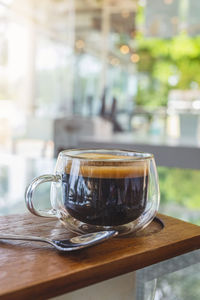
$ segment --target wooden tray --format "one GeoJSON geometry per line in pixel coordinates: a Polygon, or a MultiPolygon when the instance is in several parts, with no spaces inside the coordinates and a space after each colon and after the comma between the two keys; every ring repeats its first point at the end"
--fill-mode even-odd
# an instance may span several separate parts
{"type": "MultiPolygon", "coordinates": [[[[61,294],[129,272],[139,269],[144,267],[173,257],[200,248],[200,227],[192,224],[188,223],[163,215],[159,214],[149,226],[135,235],[131,235],[123,237],[117,237],[95,246],[74,252],[64,253],[60,253],[47,244],[33,242],[11,241],[0,241],[0,298],[5,300],[10,299],[46,299],[61,294]]],[[[3,233],[12,233],[37,235],[49,237],[59,237],[66,238],[72,236],[59,222],[51,219],[36,217],[27,213],[26,215],[15,215],[0,217],[0,231],[3,233]]]]}

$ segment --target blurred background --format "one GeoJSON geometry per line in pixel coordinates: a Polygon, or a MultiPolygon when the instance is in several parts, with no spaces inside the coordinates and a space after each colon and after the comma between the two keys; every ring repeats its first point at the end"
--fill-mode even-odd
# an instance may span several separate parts
{"type": "MultiPolygon", "coordinates": [[[[56,156],[60,150],[77,147],[115,147],[136,149],[155,153],[159,173],[161,190],[161,211],[200,225],[200,170],[200,53],[200,23],[199,16],[200,0],[30,0],[0,0],[0,210],[9,213],[8,203],[20,212],[19,199],[23,193],[25,184],[35,176],[47,172],[52,172],[56,156]]],[[[41,197],[49,199],[48,190],[44,190],[41,197]]]]}
{"type": "Polygon", "coordinates": [[[200,24],[198,15],[200,4],[199,0],[87,0],[83,1],[79,0],[0,0],[0,150],[28,155],[44,155],[51,156],[63,148],[69,148],[78,144],[79,138],[85,136],[108,137],[114,132],[133,133],[135,137],[147,140],[152,138],[173,140],[178,139],[186,143],[199,143],[200,137],[199,113],[200,109],[200,34],[200,24]],[[66,137],[61,146],[63,130],[66,137]]]}

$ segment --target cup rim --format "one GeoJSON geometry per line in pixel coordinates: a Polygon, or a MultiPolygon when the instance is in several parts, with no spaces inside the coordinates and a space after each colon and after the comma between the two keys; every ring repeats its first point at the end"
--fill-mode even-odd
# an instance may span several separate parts
{"type": "Polygon", "coordinates": [[[113,148],[114,149],[108,148],[105,149],[101,148],[73,148],[71,149],[64,150],[59,153],[60,158],[61,157],[68,157],[73,159],[77,159],[83,161],[101,162],[105,161],[116,162],[130,162],[147,160],[155,158],[153,157],[155,156],[151,153],[134,150],[123,149],[119,149],[113,148]],[[108,152],[107,154],[110,152],[118,152],[123,154],[124,153],[128,153],[137,154],[137,156],[125,155],[123,156],[125,157],[129,156],[130,157],[125,159],[123,158],[90,158],[76,155],[78,154],[78,153],[84,151],[87,153],[98,152],[108,152]],[[74,154],[72,153],[76,153],[77,154],[74,154]]]}

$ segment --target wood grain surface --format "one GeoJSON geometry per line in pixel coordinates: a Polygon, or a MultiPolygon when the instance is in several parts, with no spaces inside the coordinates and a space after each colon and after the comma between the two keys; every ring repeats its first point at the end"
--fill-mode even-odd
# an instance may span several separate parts
{"type": "MultiPolygon", "coordinates": [[[[21,299],[45,299],[87,286],[119,275],[139,269],[144,267],[173,257],[200,248],[200,227],[192,224],[188,223],[160,214],[158,216],[164,223],[164,228],[161,221],[157,218],[145,229],[135,234],[122,237],[116,237],[101,244],[88,248],[73,252],[63,253],[59,252],[48,244],[33,242],[11,241],[0,241],[0,299],[21,299]]],[[[58,222],[51,219],[41,218],[27,214],[25,215],[13,215],[0,217],[0,233],[6,233],[25,234],[41,236],[53,238],[65,238],[73,236],[58,222]]]]}

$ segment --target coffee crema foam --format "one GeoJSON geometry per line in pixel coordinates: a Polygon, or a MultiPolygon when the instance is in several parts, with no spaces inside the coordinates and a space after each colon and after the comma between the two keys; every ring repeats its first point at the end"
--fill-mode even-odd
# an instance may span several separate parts
{"type": "Polygon", "coordinates": [[[106,154],[98,153],[94,153],[90,152],[92,153],[85,153],[77,154],[76,157],[80,158],[87,159],[87,158],[91,160],[100,159],[104,160],[105,159],[131,159],[131,156],[125,155],[120,155],[106,154]]]}
{"type": "Polygon", "coordinates": [[[74,160],[70,159],[65,167],[65,174],[77,175],[85,177],[96,178],[134,178],[148,175],[149,167],[148,161],[145,160],[139,161],[126,162],[126,160],[131,160],[132,156],[114,155],[109,154],[87,153],[76,155],[78,159],[83,157],[83,160],[76,160],[76,157],[74,160]],[[91,161],[99,159],[101,160],[95,161],[91,161]],[[90,160],[84,160],[85,158],[90,160]],[[122,161],[117,161],[119,159],[122,161]]]}

